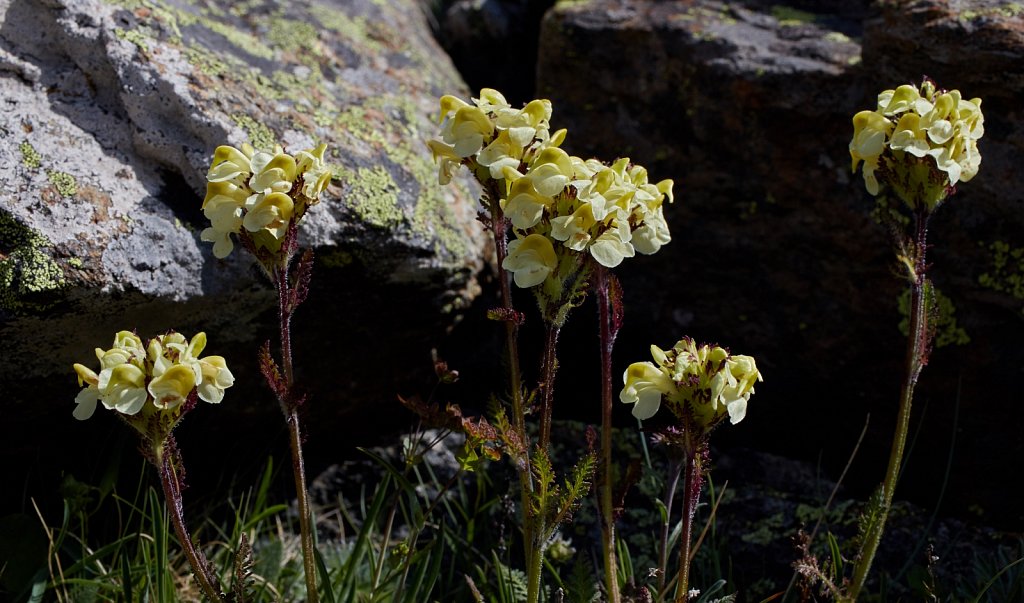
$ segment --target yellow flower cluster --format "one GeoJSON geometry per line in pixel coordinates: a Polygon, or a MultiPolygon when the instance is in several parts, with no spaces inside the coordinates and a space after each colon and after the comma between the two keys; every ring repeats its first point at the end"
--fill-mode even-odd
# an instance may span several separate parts
{"type": "Polygon", "coordinates": [[[95,352],[100,364],[99,374],[81,364],[74,364],[80,386],[85,387],[76,397],[77,406],[72,415],[79,420],[90,419],[99,401],[105,407],[121,413],[134,425],[133,417],[145,418],[161,411],[179,416],[182,405],[195,390],[199,399],[212,403],[219,403],[223,398],[225,389],[233,384],[234,378],[222,356],[199,357],[206,344],[206,334],[200,333],[189,340],[179,333],[172,332],[152,338],[145,346],[137,335],[127,330],[116,334],[113,347],[107,350],[97,348],[95,352]]]}
{"type": "Polygon", "coordinates": [[[471,105],[449,95],[441,98],[442,139],[427,142],[440,166],[439,181],[445,185],[458,165],[467,165],[480,182],[497,181],[501,207],[513,226],[516,239],[510,242],[503,267],[513,273],[516,284],[525,289],[542,283],[557,270],[562,256],[588,253],[600,265],[613,268],[636,253],[653,254],[671,239],[662,209],[665,200],[673,201],[671,180],[650,184],[646,169],[623,158],[608,166],[595,159],[583,160],[559,149],[567,131],[548,132],[552,105],[546,100],[533,100],[521,109],[512,109],[500,92],[485,88],[471,105]]]}
{"type": "Polygon", "coordinates": [[[667,351],[651,345],[651,353],[655,362],[639,362],[630,365],[624,373],[624,387],[620,393],[620,401],[635,404],[631,414],[642,420],[648,419],[656,413],[664,399],[670,411],[680,420],[691,421],[707,430],[721,422],[727,416],[733,425],[745,418],[747,404],[757,382],[763,380],[751,356],[732,355],[724,348],[707,344],[698,346],[691,338],[683,338],[667,351]]]}
{"type": "Polygon", "coordinates": [[[217,148],[207,178],[208,184],[203,206],[204,215],[211,221],[211,226],[201,232],[202,241],[214,242],[214,255],[220,259],[229,255],[233,248],[232,234],[249,236],[255,247],[277,251],[290,224],[299,220],[308,206],[318,203],[319,196],[331,180],[331,170],[322,162],[326,146],[322,144],[314,149],[301,151],[294,156],[287,154],[279,145],[273,152],[257,151],[246,143],[240,149],[225,145],[217,148]]]}
{"type": "Polygon", "coordinates": [[[863,176],[867,190],[877,196],[883,183],[912,208],[925,207],[932,211],[959,181],[967,182],[977,174],[981,159],[976,142],[984,135],[984,120],[981,110],[981,99],[964,100],[958,90],[938,91],[932,81],[926,79],[919,89],[908,84],[879,94],[876,111],[860,111],[853,117],[854,135],[849,146],[854,172],[863,161],[863,176]]]}

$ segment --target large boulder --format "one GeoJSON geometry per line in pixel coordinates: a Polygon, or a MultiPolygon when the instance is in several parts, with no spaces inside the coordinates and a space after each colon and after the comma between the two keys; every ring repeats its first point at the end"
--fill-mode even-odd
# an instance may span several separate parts
{"type": "Polygon", "coordinates": [[[568,127],[568,151],[607,159],[625,155],[648,167],[653,179],[675,178],[677,202],[666,210],[675,240],[653,257],[635,259],[618,271],[626,292],[626,325],[616,352],[621,365],[645,358],[649,344],[670,345],[684,333],[755,357],[765,377],[744,424],[715,436],[726,443],[741,440],[791,456],[817,456],[837,474],[870,414],[869,437],[861,450],[851,483],[865,491],[879,482],[891,437],[904,358],[898,300],[905,285],[898,279],[891,238],[870,216],[873,204],[858,174],[851,175],[848,149],[854,112],[874,107],[877,92],[929,76],[969,97],[982,96],[987,132],[979,145],[983,158],[980,174],[939,210],[931,224],[931,273],[938,289],[953,302],[955,322],[940,325],[944,342],[970,337],[970,343],[936,349],[919,385],[914,423],[923,426],[900,491],[929,503],[938,493],[958,413],[961,439],[957,439],[948,496],[960,512],[973,504],[1005,521],[1020,522],[1020,508],[997,494],[1006,476],[1021,472],[1022,442],[1005,427],[1024,423],[1024,411],[1015,384],[1024,369],[1022,306],[1024,177],[1019,167],[1024,66],[1022,11],[996,3],[919,2],[883,3],[878,10],[856,3],[585,0],[559,3],[544,17],[536,93],[553,101],[555,127],[568,127]]]}
{"type": "MultiPolygon", "coordinates": [[[[188,335],[205,329],[212,353],[225,356],[238,381],[216,413],[208,411],[196,432],[229,434],[246,429],[242,415],[274,416],[277,409],[256,368],[256,351],[265,339],[276,339],[276,307],[272,287],[240,250],[221,262],[198,236],[206,222],[200,210],[210,158],[219,144],[270,146],[277,140],[293,152],[325,142],[336,176],[321,202],[308,213],[301,227],[301,244],[316,249],[313,292],[295,317],[293,334],[299,382],[309,392],[312,435],[366,433],[365,426],[337,419],[360,412],[379,417],[379,405],[392,405],[396,393],[419,386],[430,372],[430,349],[477,292],[486,238],[475,220],[477,199],[468,181],[441,188],[424,140],[435,135],[438,96],[465,91],[460,78],[433,38],[420,2],[321,1],[226,3],[17,0],[0,2],[0,87],[4,110],[0,120],[0,324],[3,466],[13,465],[12,455],[39,445],[42,432],[65,439],[90,428],[70,419],[76,387],[71,363],[93,364],[93,347],[110,345],[116,330],[135,329],[145,338],[172,328],[188,335]]],[[[60,454],[45,435],[42,449],[60,454]]],[[[114,421],[108,413],[98,413],[91,421],[114,421]]]]}

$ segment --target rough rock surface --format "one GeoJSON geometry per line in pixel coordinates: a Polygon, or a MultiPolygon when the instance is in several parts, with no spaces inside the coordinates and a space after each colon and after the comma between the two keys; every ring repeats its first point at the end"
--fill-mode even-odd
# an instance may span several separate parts
{"type": "MultiPolygon", "coordinates": [[[[108,346],[116,330],[136,328],[144,338],[171,328],[190,334],[205,329],[212,353],[224,355],[239,381],[220,411],[230,416],[244,408],[277,411],[254,366],[257,347],[275,331],[273,290],[241,251],[220,262],[198,236],[205,223],[200,208],[210,156],[218,144],[251,142],[261,148],[279,140],[292,152],[326,141],[337,176],[320,204],[310,211],[302,226],[303,244],[318,250],[313,292],[295,317],[294,336],[300,378],[317,402],[313,417],[334,417],[356,407],[392,402],[403,383],[429,375],[429,350],[462,307],[475,296],[485,238],[475,220],[476,199],[468,183],[440,188],[424,140],[436,134],[437,97],[465,87],[434,39],[418,2],[252,2],[241,5],[185,1],[0,1],[0,267],[0,381],[5,457],[37,448],[31,433],[45,425],[75,434],[70,412],[76,390],[72,362],[90,363],[94,346],[108,346]],[[383,359],[401,349],[401,362],[383,359]]],[[[321,430],[332,429],[334,422],[312,423],[321,430]]]]}
{"type": "Polygon", "coordinates": [[[1020,167],[1024,53],[1021,36],[1024,11],[1002,2],[886,2],[869,10],[866,3],[810,3],[588,0],[558,3],[544,18],[536,94],[554,102],[553,126],[568,127],[567,150],[608,160],[625,155],[648,167],[653,179],[676,179],[676,204],[666,209],[674,240],[652,258],[636,258],[617,271],[625,288],[626,325],[616,350],[621,364],[646,358],[649,344],[669,345],[685,334],[755,356],[765,378],[743,424],[722,434],[723,441],[742,441],[793,456],[811,457],[822,451],[826,466],[839,470],[869,413],[870,429],[850,485],[867,492],[880,478],[891,436],[904,351],[897,300],[901,292],[890,237],[870,217],[872,202],[858,175],[850,174],[847,148],[854,112],[873,107],[876,93],[930,75],[942,86],[983,98],[987,132],[979,146],[983,156],[980,174],[939,210],[931,224],[932,275],[938,289],[954,302],[956,325],[970,337],[970,344],[936,349],[919,385],[914,422],[922,427],[900,492],[929,505],[942,478],[950,444],[955,446],[948,501],[962,511],[975,505],[1015,526],[1024,520],[1012,498],[1000,495],[1010,475],[1020,474],[1024,448],[1013,425],[1024,425],[1024,410],[1015,384],[1024,371],[1022,308],[1024,269],[1024,182],[1020,167]]]}

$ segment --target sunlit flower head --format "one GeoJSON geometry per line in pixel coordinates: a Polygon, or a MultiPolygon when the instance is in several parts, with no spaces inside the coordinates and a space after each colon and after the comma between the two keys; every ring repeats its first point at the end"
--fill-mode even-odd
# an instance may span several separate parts
{"type": "Polygon", "coordinates": [[[932,211],[952,192],[958,183],[970,181],[978,172],[981,159],[976,142],[984,135],[984,120],[981,110],[981,99],[964,100],[958,90],[939,91],[933,82],[926,79],[920,87],[903,85],[893,90],[885,90],[878,97],[876,110],[858,112],[853,118],[854,134],[849,147],[854,172],[863,162],[862,174],[868,192],[876,196],[886,187],[913,209],[932,211]]]}
{"type": "Polygon", "coordinates": [[[638,419],[652,418],[663,403],[686,426],[707,432],[726,418],[734,425],[746,416],[747,403],[754,392],[754,384],[762,379],[753,358],[748,356],[732,355],[723,347],[711,345],[697,345],[691,338],[684,338],[667,351],[651,345],[651,354],[654,362],[642,362],[631,364],[623,375],[624,387],[619,395],[622,402],[634,404],[633,413],[638,419]]]}
{"type": "Polygon", "coordinates": [[[225,145],[217,148],[207,178],[207,192],[202,206],[205,216],[212,224],[201,232],[201,240],[214,243],[214,255],[219,258],[227,257],[234,248],[234,239],[240,237],[248,241],[250,248],[264,249],[273,254],[280,250],[281,243],[291,224],[301,219],[309,205],[315,204],[331,180],[332,172],[324,163],[326,145],[322,144],[315,148],[299,151],[294,157],[278,146],[271,151],[257,151],[247,144],[240,149],[225,145]]]}
{"type": "Polygon", "coordinates": [[[161,444],[175,424],[188,409],[188,400],[197,398],[212,403],[221,402],[226,388],[232,385],[234,380],[222,356],[199,357],[206,345],[206,335],[200,332],[190,340],[173,331],[156,337],[144,344],[134,333],[124,331],[117,333],[112,347],[105,350],[98,347],[95,352],[99,363],[99,373],[81,364],[74,365],[81,390],[76,398],[75,418],[81,420],[90,418],[99,404],[120,414],[122,418],[155,444],[161,444]]]}

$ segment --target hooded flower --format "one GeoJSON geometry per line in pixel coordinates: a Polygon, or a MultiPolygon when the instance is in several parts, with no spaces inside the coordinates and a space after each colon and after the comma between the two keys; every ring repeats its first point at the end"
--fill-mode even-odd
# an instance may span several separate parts
{"type": "Polygon", "coordinates": [[[100,365],[99,374],[81,364],[74,364],[79,386],[84,386],[75,399],[76,407],[73,413],[76,419],[85,420],[92,416],[99,401],[106,408],[119,412],[126,421],[155,443],[161,444],[174,425],[188,409],[185,404],[194,393],[202,400],[212,403],[221,402],[226,388],[233,384],[233,378],[222,356],[199,357],[206,344],[206,335],[201,332],[190,340],[178,333],[170,332],[153,338],[145,345],[134,333],[123,331],[115,336],[114,346],[106,350],[96,348],[96,355],[100,365]]]}
{"type": "Polygon", "coordinates": [[[528,288],[542,283],[557,266],[558,261],[553,248],[549,239],[541,235],[533,234],[521,239],[511,241],[508,245],[508,256],[504,259],[502,267],[513,273],[515,283],[522,288],[528,288]]]}
{"type": "Polygon", "coordinates": [[[849,146],[854,172],[863,161],[863,178],[868,192],[877,196],[885,185],[911,209],[923,208],[931,212],[951,193],[959,182],[968,182],[978,173],[981,158],[976,144],[985,132],[980,99],[964,100],[958,90],[939,91],[933,82],[926,80],[920,87],[905,85],[880,93],[875,111],[861,111],[853,117],[854,134],[849,146]]]}
{"type": "Polygon", "coordinates": [[[212,224],[200,234],[201,240],[214,243],[214,255],[219,258],[227,257],[234,248],[233,236],[246,238],[254,247],[268,249],[272,254],[277,252],[290,224],[302,218],[308,206],[317,203],[320,195],[330,182],[333,173],[323,162],[326,145],[321,144],[317,148],[300,151],[294,156],[287,154],[279,145],[271,151],[255,151],[250,145],[243,145],[241,149],[225,145],[217,148],[208,175],[207,193],[203,203],[204,214],[212,224]]]}
{"type": "Polygon", "coordinates": [[[705,433],[727,417],[733,425],[745,418],[747,404],[754,391],[754,383],[762,380],[753,358],[748,356],[732,355],[724,348],[705,344],[698,346],[692,339],[684,338],[667,351],[651,345],[651,354],[655,362],[641,362],[630,365],[624,375],[624,387],[620,394],[621,402],[634,404],[633,415],[642,420],[653,416],[664,402],[672,413],[686,425],[702,429],[705,433]]]}

